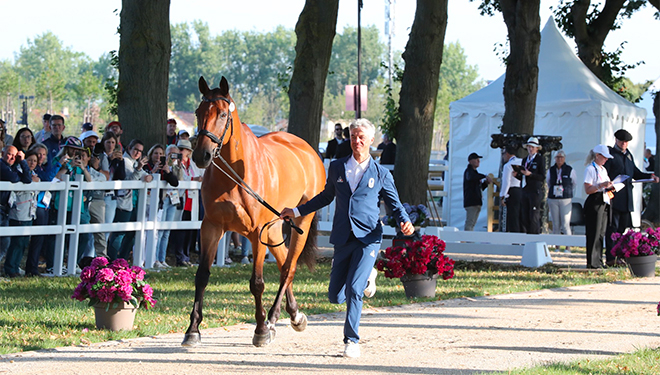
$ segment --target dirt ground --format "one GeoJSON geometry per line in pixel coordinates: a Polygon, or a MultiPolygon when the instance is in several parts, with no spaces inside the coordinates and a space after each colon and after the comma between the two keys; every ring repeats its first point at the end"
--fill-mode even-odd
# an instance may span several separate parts
{"type": "MultiPolygon", "coordinates": [[[[660,347],[660,317],[656,316],[656,307],[660,298],[660,278],[654,277],[628,281],[476,298],[466,298],[364,310],[360,332],[362,357],[355,359],[341,358],[343,313],[310,316],[307,331],[297,333],[283,320],[278,323],[276,341],[267,347],[257,348],[251,345],[254,325],[241,325],[202,331],[202,345],[196,348],[186,350],[180,346],[183,334],[176,334],[0,356],[0,374],[114,374],[121,372],[136,374],[207,374],[211,373],[328,374],[346,373],[357,374],[471,374],[538,365],[550,362],[600,358],[633,351],[643,347],[660,347]]],[[[585,255],[572,255],[577,260],[585,255]]]]}

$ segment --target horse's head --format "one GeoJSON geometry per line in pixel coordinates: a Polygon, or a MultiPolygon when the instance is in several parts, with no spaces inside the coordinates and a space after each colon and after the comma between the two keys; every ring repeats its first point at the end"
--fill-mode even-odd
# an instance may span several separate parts
{"type": "Polygon", "coordinates": [[[228,83],[224,75],[220,82],[219,88],[210,89],[204,78],[200,76],[199,83],[199,89],[202,95],[202,101],[196,111],[198,127],[197,143],[192,158],[198,167],[205,168],[209,165],[213,157],[213,152],[216,147],[222,147],[223,143],[227,143],[229,139],[227,132],[233,132],[228,128],[232,127],[232,113],[235,108],[234,104],[228,93],[228,83]]]}

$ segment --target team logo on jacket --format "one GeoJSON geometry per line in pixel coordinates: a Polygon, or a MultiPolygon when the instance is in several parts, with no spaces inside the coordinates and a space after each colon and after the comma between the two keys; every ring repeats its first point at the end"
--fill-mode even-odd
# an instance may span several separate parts
{"type": "Polygon", "coordinates": [[[337,183],[343,183],[344,181],[341,176],[337,179],[337,183]]]}
{"type": "Polygon", "coordinates": [[[375,184],[375,182],[374,178],[370,178],[368,182],[368,186],[369,188],[373,188],[375,184]]]}

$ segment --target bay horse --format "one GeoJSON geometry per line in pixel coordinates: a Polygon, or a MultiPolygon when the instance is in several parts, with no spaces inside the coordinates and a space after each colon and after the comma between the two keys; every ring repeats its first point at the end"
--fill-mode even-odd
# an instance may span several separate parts
{"type": "Polygon", "coordinates": [[[290,315],[292,327],[297,331],[305,330],[308,318],[300,311],[291,289],[298,260],[311,267],[315,264],[316,236],[317,231],[315,214],[296,218],[292,223],[300,228],[302,233],[291,231],[288,249],[285,245],[275,246],[283,241],[283,222],[251,194],[250,190],[273,207],[295,207],[308,201],[321,191],[325,183],[325,170],[319,155],[306,141],[286,132],[273,132],[258,138],[240,121],[235,104],[229,94],[229,84],[223,75],[218,88],[210,89],[204,78],[200,77],[198,86],[203,98],[196,112],[199,134],[192,158],[198,167],[206,168],[201,187],[201,195],[205,213],[201,228],[201,249],[199,265],[195,278],[195,298],[188,328],[182,346],[195,346],[201,342],[199,326],[202,320],[203,295],[209,280],[210,270],[216,256],[218,243],[226,231],[233,231],[247,237],[252,244],[253,262],[250,290],[254,297],[256,325],[253,341],[254,346],[267,346],[275,337],[275,324],[279,319],[282,300],[286,294],[286,311],[290,315]],[[264,290],[263,267],[267,249],[273,254],[280,270],[280,282],[278,292],[266,319],[262,298],[264,290]],[[244,180],[246,188],[238,186],[244,180]]]}

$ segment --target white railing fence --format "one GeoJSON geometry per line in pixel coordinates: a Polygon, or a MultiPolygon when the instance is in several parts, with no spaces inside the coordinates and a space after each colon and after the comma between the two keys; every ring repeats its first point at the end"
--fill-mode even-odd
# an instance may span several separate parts
{"type": "MultiPolygon", "coordinates": [[[[157,230],[175,230],[198,229],[202,226],[199,218],[199,194],[192,194],[192,204],[191,221],[157,221],[157,214],[160,192],[165,189],[196,190],[201,189],[201,182],[192,181],[188,182],[180,181],[178,187],[173,187],[161,180],[159,175],[154,175],[153,182],[130,181],[84,182],[79,174],[75,181],[43,182],[29,184],[0,182],[0,191],[42,191],[59,192],[61,197],[71,197],[73,201],[71,213],[71,224],[66,224],[67,209],[67,199],[59,199],[57,224],[53,225],[34,226],[0,227],[0,236],[16,236],[55,235],[54,273],[58,276],[62,276],[62,267],[64,262],[65,240],[69,235],[68,248],[67,274],[74,275],[78,253],[78,235],[82,233],[102,233],[132,231],[136,232],[133,254],[133,264],[152,268],[156,258],[157,230]],[[104,191],[130,189],[138,193],[137,212],[137,221],[121,223],[87,224],[80,224],[81,209],[83,192],[87,190],[99,190],[104,191]]],[[[225,241],[220,241],[216,263],[219,267],[224,265],[225,241]]]]}

